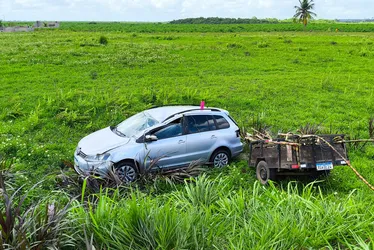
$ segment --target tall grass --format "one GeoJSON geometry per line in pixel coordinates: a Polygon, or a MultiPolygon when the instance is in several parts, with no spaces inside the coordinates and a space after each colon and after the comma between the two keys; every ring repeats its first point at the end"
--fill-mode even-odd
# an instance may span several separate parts
{"type": "MultiPolygon", "coordinates": [[[[335,131],[348,134],[353,138],[367,138],[372,135],[373,126],[367,123],[374,113],[374,104],[372,79],[373,33],[342,33],[349,30],[354,31],[372,29],[372,24],[343,26],[339,32],[266,32],[254,33],[250,31],[295,30],[302,29],[302,25],[255,26],[225,25],[212,26],[196,25],[191,26],[155,24],[72,24],[57,30],[43,30],[31,33],[3,33],[0,42],[1,75],[0,80],[0,155],[14,162],[6,178],[14,189],[8,188],[9,198],[18,187],[25,185],[14,203],[0,205],[3,213],[7,206],[16,209],[24,190],[29,189],[44,176],[45,181],[29,193],[20,210],[20,216],[35,203],[38,207],[35,213],[28,212],[29,218],[45,215],[49,204],[64,210],[68,198],[61,189],[72,192],[71,197],[81,196],[67,215],[70,225],[59,233],[81,241],[74,248],[80,249],[93,243],[97,249],[122,248],[198,249],[315,248],[347,248],[372,247],[373,217],[372,194],[347,167],[337,167],[325,182],[305,187],[295,183],[263,188],[255,184],[254,171],[247,169],[245,161],[236,161],[233,167],[219,170],[224,174],[216,178],[214,173],[180,184],[170,184],[161,178],[138,189],[104,191],[94,182],[88,183],[83,195],[79,189],[60,178],[61,168],[70,175],[75,174],[63,167],[71,159],[77,143],[83,136],[107,126],[116,124],[130,116],[154,105],[192,103],[198,104],[202,98],[208,105],[227,109],[242,127],[286,132],[295,130],[304,124],[321,124],[321,131],[335,131]],[[105,47],[98,42],[99,35],[105,35],[109,42],[105,47]],[[88,186],[94,186],[95,192],[91,192],[88,186]],[[62,181],[64,185],[55,185],[62,181]]],[[[372,170],[374,150],[372,145],[367,144],[350,150],[350,161],[370,182],[374,183],[372,170]]],[[[309,26],[314,30],[326,31],[328,24],[309,26]]],[[[169,173],[170,179],[181,176],[169,173]]],[[[27,233],[30,242],[36,241],[27,233]]]]}
{"type": "Polygon", "coordinates": [[[17,249],[24,250],[29,249],[36,250],[50,248],[70,247],[75,245],[72,231],[67,234],[68,229],[67,214],[70,208],[70,202],[62,206],[49,199],[53,196],[46,196],[48,197],[30,205],[25,205],[25,201],[30,194],[31,190],[41,183],[36,184],[29,190],[23,192],[23,186],[14,189],[10,183],[6,183],[3,165],[8,164],[4,161],[1,161],[0,183],[1,197],[3,202],[0,206],[0,249],[17,249]]]}
{"type": "MultiPolygon", "coordinates": [[[[355,191],[343,198],[333,195],[325,195],[316,184],[310,184],[302,187],[295,183],[289,183],[286,189],[281,190],[273,185],[264,188],[256,181],[250,189],[238,189],[225,185],[227,177],[219,176],[211,180],[205,174],[191,182],[185,183],[185,190],[174,190],[171,196],[167,195],[154,197],[146,196],[139,191],[134,190],[130,199],[118,199],[118,194],[110,196],[102,192],[97,195],[97,204],[93,206],[76,206],[69,215],[76,220],[75,229],[83,235],[82,223],[88,235],[93,235],[93,243],[97,248],[124,249],[294,249],[325,248],[330,249],[343,248],[354,249],[360,247],[369,249],[373,244],[372,240],[374,229],[374,211],[370,201],[355,191]]],[[[82,247],[84,242],[82,237],[82,247]]]]}

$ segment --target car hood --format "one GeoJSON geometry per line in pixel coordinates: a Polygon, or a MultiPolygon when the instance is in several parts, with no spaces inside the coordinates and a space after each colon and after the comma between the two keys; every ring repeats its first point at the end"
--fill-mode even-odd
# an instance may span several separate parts
{"type": "Polygon", "coordinates": [[[78,146],[84,154],[89,155],[93,155],[105,153],[105,152],[126,144],[130,142],[131,138],[126,137],[122,137],[112,132],[109,126],[106,128],[102,129],[91,134],[83,138],[78,144],[78,146]]]}

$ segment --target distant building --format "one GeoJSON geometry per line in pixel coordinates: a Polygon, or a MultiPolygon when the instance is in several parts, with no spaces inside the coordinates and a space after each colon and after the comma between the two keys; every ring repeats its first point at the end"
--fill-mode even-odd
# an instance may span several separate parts
{"type": "Polygon", "coordinates": [[[35,30],[31,27],[27,26],[16,26],[12,27],[1,27],[0,32],[27,32],[35,30]]]}
{"type": "Polygon", "coordinates": [[[36,22],[33,27],[36,28],[59,28],[60,24],[61,23],[56,21],[54,22],[46,22],[36,21],[36,22]]]}
{"type": "Polygon", "coordinates": [[[55,21],[56,22],[51,22],[46,25],[50,28],[59,28],[60,24],[59,22],[55,21]]]}
{"type": "Polygon", "coordinates": [[[56,22],[46,22],[36,21],[36,22],[32,27],[30,26],[18,26],[4,27],[0,27],[0,32],[27,32],[34,31],[34,28],[59,28],[60,26],[60,22],[54,21],[56,22]]]}
{"type": "Polygon", "coordinates": [[[36,21],[36,22],[33,27],[37,28],[44,27],[44,26],[43,22],[39,21],[36,21]]]}

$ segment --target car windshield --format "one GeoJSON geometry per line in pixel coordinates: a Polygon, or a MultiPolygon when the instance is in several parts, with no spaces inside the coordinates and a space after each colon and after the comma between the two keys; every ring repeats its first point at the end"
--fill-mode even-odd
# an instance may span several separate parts
{"type": "Polygon", "coordinates": [[[131,137],[145,130],[146,129],[155,125],[159,122],[152,117],[148,114],[144,112],[142,112],[135,115],[134,115],[117,125],[115,128],[122,136],[131,137]]]}

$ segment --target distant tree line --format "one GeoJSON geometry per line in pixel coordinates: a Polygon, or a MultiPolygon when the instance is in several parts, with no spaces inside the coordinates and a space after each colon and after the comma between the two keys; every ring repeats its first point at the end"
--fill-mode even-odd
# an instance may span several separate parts
{"type": "Polygon", "coordinates": [[[374,18],[370,19],[336,19],[336,22],[354,23],[359,23],[374,22],[374,18]]]}
{"type": "Polygon", "coordinates": [[[207,18],[201,17],[197,18],[190,18],[174,20],[169,23],[174,24],[264,24],[268,23],[270,24],[279,23],[279,19],[273,18],[259,19],[255,17],[249,18],[230,18],[210,17],[207,18]]]}

